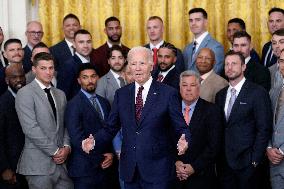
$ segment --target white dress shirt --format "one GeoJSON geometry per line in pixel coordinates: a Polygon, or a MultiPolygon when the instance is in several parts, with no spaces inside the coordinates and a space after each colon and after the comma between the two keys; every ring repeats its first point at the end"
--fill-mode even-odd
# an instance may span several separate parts
{"type": "MultiPolygon", "coordinates": [[[[151,76],[148,80],[148,81],[145,82],[143,86],[144,88],[142,91],[143,106],[144,106],[147,99],[147,97],[151,84],[153,80],[151,76]]],[[[136,81],[135,83],[135,105],[136,103],[136,99],[138,92],[138,90],[140,86],[136,81]]]]}

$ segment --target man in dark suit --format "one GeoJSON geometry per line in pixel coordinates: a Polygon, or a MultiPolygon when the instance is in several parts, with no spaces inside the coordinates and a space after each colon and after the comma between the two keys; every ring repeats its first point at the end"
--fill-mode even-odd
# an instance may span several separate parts
{"type": "Polygon", "coordinates": [[[0,183],[0,188],[11,189],[22,189],[27,188],[27,183],[24,176],[20,175],[16,173],[17,164],[23,148],[25,140],[17,115],[15,108],[15,98],[17,91],[25,85],[25,74],[23,69],[20,64],[11,64],[5,69],[6,75],[6,81],[8,85],[8,89],[0,98],[0,176],[1,174],[0,183]]]}
{"type": "Polygon", "coordinates": [[[190,151],[185,153],[185,155],[181,156],[176,163],[176,168],[177,176],[179,179],[177,188],[182,189],[202,189],[215,188],[216,183],[215,164],[217,155],[221,146],[222,124],[223,123],[222,114],[218,107],[200,98],[200,84],[201,79],[198,73],[188,70],[180,74],[180,92],[182,99],[182,109],[185,120],[188,124],[188,128],[192,135],[190,147],[190,151]]]}
{"type": "Polygon", "coordinates": [[[90,33],[86,30],[80,29],[74,35],[74,47],[76,50],[74,56],[67,60],[62,64],[61,63],[58,67],[57,76],[57,88],[62,90],[64,91],[67,98],[67,100],[69,100],[74,96],[77,94],[80,89],[80,87],[77,81],[77,76],[79,69],[80,65],[84,63],[90,63],[90,56],[89,56],[92,50],[92,37],[90,33]]]}
{"type": "Polygon", "coordinates": [[[51,53],[53,56],[55,60],[56,71],[58,67],[58,66],[62,64],[69,59],[74,55],[75,51],[73,44],[74,38],[74,34],[81,28],[79,19],[76,15],[72,14],[68,14],[64,17],[63,21],[63,25],[64,39],[50,48],[51,53]]]}
{"type": "MultiPolygon", "coordinates": [[[[157,69],[158,58],[158,54],[157,53],[160,46],[166,43],[168,43],[163,40],[163,35],[164,29],[163,20],[158,16],[152,16],[148,18],[146,27],[148,36],[149,38],[149,43],[145,45],[145,47],[150,49],[153,51],[154,71],[157,69]]],[[[185,70],[184,62],[182,53],[180,49],[177,49],[175,66],[179,74],[185,70]]]]}
{"type": "Polygon", "coordinates": [[[189,11],[189,23],[190,29],[194,36],[194,40],[189,44],[186,46],[183,52],[184,60],[186,69],[193,70],[197,71],[196,64],[195,65],[196,60],[196,56],[200,50],[200,49],[205,48],[209,48],[214,51],[216,63],[215,62],[214,69],[215,73],[220,74],[222,69],[223,69],[224,53],[224,49],[222,45],[218,42],[208,33],[207,28],[208,22],[207,17],[207,12],[202,8],[194,8],[189,11]]]}
{"type": "Polygon", "coordinates": [[[233,37],[233,51],[242,53],[242,54],[245,58],[246,70],[244,71],[244,75],[246,79],[250,80],[250,81],[262,86],[263,87],[268,91],[270,90],[271,83],[270,74],[269,70],[258,62],[254,62],[251,57],[250,55],[251,49],[252,51],[251,37],[248,33],[244,31],[239,31],[241,32],[236,32],[233,37]]]}
{"type": "Polygon", "coordinates": [[[28,21],[27,28],[25,34],[27,38],[27,44],[24,48],[24,52],[23,67],[26,73],[30,71],[31,71],[32,65],[31,61],[32,51],[33,47],[41,41],[44,33],[43,32],[42,24],[40,22],[36,21],[30,21],[29,23],[28,21]]]}
{"type": "MultiPolygon", "coordinates": [[[[246,31],[246,25],[244,21],[240,18],[233,18],[228,21],[227,28],[227,38],[231,44],[232,46],[233,44],[233,36],[236,32],[241,31],[246,31]]],[[[260,62],[260,58],[255,49],[252,49],[250,52],[251,59],[256,62],[260,62]]],[[[231,46],[229,50],[232,50],[232,48],[231,46]]]]}
{"type": "Polygon", "coordinates": [[[94,138],[91,136],[82,142],[83,150],[87,152],[94,148],[95,151],[99,150],[109,143],[118,131],[122,128],[123,137],[120,161],[120,169],[122,181],[124,180],[126,189],[168,189],[173,188],[173,184],[175,177],[175,152],[176,144],[174,141],[180,137],[178,144],[179,154],[184,154],[188,146],[187,142],[190,138],[190,133],[183,118],[177,92],[175,89],[161,83],[153,80],[151,76],[151,72],[153,68],[153,63],[152,52],[148,49],[144,47],[133,47],[128,54],[128,60],[135,82],[122,88],[117,90],[109,117],[107,121],[107,126],[96,134],[95,147],[94,147],[94,138]]]}
{"type": "Polygon", "coordinates": [[[97,188],[102,189],[107,189],[108,180],[106,177],[105,169],[109,167],[112,163],[113,155],[112,153],[106,153],[111,151],[110,147],[105,149],[102,151],[97,151],[93,153],[87,154],[81,149],[81,143],[88,135],[90,133],[96,134],[98,130],[104,126],[104,121],[108,116],[110,110],[110,106],[107,100],[95,93],[97,80],[99,78],[94,67],[90,63],[86,64],[82,64],[79,70],[78,81],[81,87],[81,89],[76,96],[69,101],[65,113],[65,123],[70,137],[71,143],[73,149],[70,156],[68,167],[68,172],[74,183],[75,189],[97,188]]]}
{"type": "MultiPolygon", "coordinates": [[[[269,16],[267,24],[268,26],[269,31],[271,35],[277,30],[284,28],[284,10],[281,8],[280,8],[275,7],[271,8],[268,14],[269,16]]],[[[277,62],[277,58],[273,53],[271,41],[269,41],[264,45],[262,49],[262,53],[261,64],[262,64],[266,67],[270,67],[271,66],[277,62]]]]}
{"type": "Polygon", "coordinates": [[[98,71],[99,76],[101,77],[105,75],[110,69],[110,67],[108,63],[107,55],[109,50],[113,45],[117,45],[121,46],[124,52],[128,53],[129,49],[129,48],[122,44],[120,40],[122,34],[122,30],[119,19],[113,16],[108,18],[105,21],[105,27],[104,31],[108,38],[107,42],[93,51],[91,55],[91,59],[98,71]]]}
{"type": "Polygon", "coordinates": [[[224,122],[225,126],[224,131],[223,147],[218,167],[218,174],[223,188],[228,189],[253,189],[262,188],[260,183],[262,182],[260,168],[264,158],[266,148],[270,137],[270,133],[272,126],[272,116],[271,105],[268,93],[265,89],[253,83],[244,77],[244,73],[246,68],[245,59],[241,53],[232,51],[225,56],[225,73],[229,80],[229,87],[226,87],[217,93],[215,102],[224,112],[225,117],[224,122]]]}
{"type": "MultiPolygon", "coordinates": [[[[22,60],[23,62],[24,52],[22,48],[22,44],[20,40],[19,39],[11,38],[13,39],[8,39],[4,44],[4,56],[8,61],[8,65],[11,64],[19,64],[23,67],[22,60]]],[[[7,89],[7,84],[5,81],[5,68],[7,67],[3,67],[1,68],[0,69],[0,95],[4,93],[7,89]]]]}
{"type": "Polygon", "coordinates": [[[179,90],[179,73],[177,69],[175,64],[177,57],[177,50],[172,44],[168,43],[163,43],[160,47],[158,51],[158,68],[152,72],[153,79],[161,82],[166,84],[179,90]]]}

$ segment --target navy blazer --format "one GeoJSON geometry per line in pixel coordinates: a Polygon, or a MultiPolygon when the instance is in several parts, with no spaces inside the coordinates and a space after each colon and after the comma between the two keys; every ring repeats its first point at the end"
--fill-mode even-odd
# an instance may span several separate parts
{"type": "MultiPolygon", "coordinates": [[[[178,74],[182,73],[185,69],[185,67],[183,55],[180,49],[177,48],[177,56],[176,54],[177,59],[175,63],[175,64],[177,71],[178,74]]],[[[150,49],[150,45],[149,43],[144,46],[145,47],[147,48],[150,49]]],[[[165,40],[164,43],[166,43],[165,40]]]]}
{"type": "Polygon", "coordinates": [[[120,171],[122,180],[130,182],[133,178],[136,169],[138,168],[141,178],[147,182],[166,182],[175,178],[175,161],[177,140],[184,132],[190,147],[190,133],[183,118],[181,111],[181,105],[178,96],[178,92],[173,88],[159,82],[153,81],[149,90],[139,123],[137,123],[135,117],[135,82],[117,90],[109,117],[107,121],[107,126],[96,135],[96,148],[103,147],[106,142],[110,141],[122,127],[123,138],[120,161],[120,171]]]}
{"type": "MultiPolygon", "coordinates": [[[[177,89],[179,92],[179,73],[177,69],[175,68],[177,67],[174,68],[170,71],[168,73],[164,79],[163,79],[162,83],[166,84],[177,89]]],[[[157,80],[158,76],[160,72],[160,70],[158,69],[156,70],[152,73],[152,75],[154,80],[157,80]]]]}
{"type": "Polygon", "coordinates": [[[77,75],[79,71],[80,65],[82,62],[79,57],[75,54],[75,55],[63,63],[58,66],[57,77],[57,88],[63,90],[65,93],[67,100],[69,100],[77,94],[80,89],[80,86],[77,81],[77,75]]]}
{"type": "Polygon", "coordinates": [[[276,63],[277,62],[277,58],[272,51],[272,45],[271,41],[267,42],[263,47],[262,51],[261,64],[263,65],[265,64],[265,60],[266,62],[266,63],[265,67],[269,67],[276,63]],[[273,54],[271,59],[269,62],[269,59],[271,55],[272,52],[273,54]],[[266,61],[265,59],[267,55],[268,54],[267,60],[266,61]]]}
{"type": "Polygon", "coordinates": [[[32,64],[31,60],[32,52],[30,48],[29,48],[27,44],[24,48],[24,55],[23,62],[23,66],[25,73],[29,72],[32,68],[32,64]]]}
{"type": "MultiPolygon", "coordinates": [[[[103,128],[105,123],[100,117],[99,114],[86,96],[82,91],[79,91],[77,95],[73,99],[68,102],[66,107],[64,121],[70,137],[72,147],[71,156],[70,154],[67,168],[70,176],[73,177],[96,176],[96,170],[101,170],[100,165],[104,159],[103,153],[111,152],[111,143],[109,144],[110,148],[106,148],[101,151],[92,150],[90,154],[85,153],[82,149],[81,144],[84,139],[88,138],[91,133],[94,137],[99,129],[103,128]]],[[[105,120],[107,118],[110,110],[110,106],[107,100],[102,97],[98,95],[97,96],[103,110],[105,120]]]]}
{"type": "MultiPolygon", "coordinates": [[[[270,98],[267,91],[263,88],[247,80],[246,80],[242,87],[240,92],[234,104],[228,121],[224,120],[225,129],[224,150],[225,155],[228,165],[233,169],[241,169],[251,165],[252,162],[260,163],[264,157],[267,145],[271,135],[272,123],[272,114],[270,98]]],[[[226,87],[217,93],[215,103],[221,107],[224,110],[228,87],[226,87]]]]}
{"type": "Polygon", "coordinates": [[[51,47],[50,46],[50,51],[53,56],[55,60],[55,65],[56,71],[60,64],[62,64],[69,59],[72,58],[72,54],[64,38],[62,41],[51,47]]]}
{"type": "Polygon", "coordinates": [[[15,109],[15,99],[9,90],[5,90],[7,91],[0,97],[0,175],[6,169],[10,169],[16,172],[17,164],[23,148],[25,142],[25,138],[15,109]]]}

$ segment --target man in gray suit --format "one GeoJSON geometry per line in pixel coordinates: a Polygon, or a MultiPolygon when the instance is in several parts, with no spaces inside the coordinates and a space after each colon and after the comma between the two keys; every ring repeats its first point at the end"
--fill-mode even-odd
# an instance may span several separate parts
{"type": "Polygon", "coordinates": [[[23,151],[18,163],[17,172],[26,176],[30,189],[72,189],[73,185],[67,174],[65,162],[70,151],[70,145],[68,133],[63,124],[64,111],[66,103],[66,98],[63,92],[51,86],[51,82],[54,72],[54,62],[52,56],[47,53],[43,52],[38,54],[34,58],[34,64],[32,69],[36,76],[35,80],[18,91],[15,103],[16,109],[22,129],[25,135],[25,143],[23,151]]]}
{"type": "Polygon", "coordinates": [[[202,48],[197,55],[196,62],[196,66],[201,76],[202,81],[201,82],[200,93],[200,97],[205,100],[210,102],[213,103],[215,102],[215,97],[217,93],[218,92],[223,88],[227,86],[228,86],[228,82],[220,76],[215,73],[213,69],[215,62],[215,55],[213,51],[211,49],[207,48],[202,48]]]}
{"type": "Polygon", "coordinates": [[[183,52],[184,60],[186,69],[197,71],[195,63],[196,61],[196,56],[200,49],[206,47],[211,49],[214,51],[215,57],[216,62],[214,66],[214,71],[218,74],[220,74],[224,66],[223,67],[224,57],[224,49],[222,45],[211,37],[211,36],[206,29],[208,24],[207,17],[207,13],[204,9],[200,8],[194,8],[189,11],[189,24],[191,32],[194,34],[194,38],[192,42],[186,46],[183,52]]]}
{"type": "Polygon", "coordinates": [[[113,101],[115,93],[116,90],[125,85],[125,81],[123,77],[123,69],[126,62],[126,55],[122,48],[118,45],[114,45],[110,50],[107,55],[108,63],[110,66],[110,70],[108,73],[98,80],[96,91],[96,95],[97,94],[107,99],[111,105],[113,101]]]}
{"type": "MultiPolygon", "coordinates": [[[[277,85],[272,88],[270,92],[270,96],[272,104],[274,118],[273,121],[273,134],[266,151],[268,157],[270,161],[270,170],[271,184],[273,189],[279,189],[283,188],[284,184],[284,160],[283,162],[284,156],[284,136],[283,138],[284,130],[284,97],[283,78],[282,81],[282,85],[277,85]]],[[[284,76],[284,49],[282,49],[280,56],[278,60],[279,68],[279,70],[282,76],[284,76]]]]}

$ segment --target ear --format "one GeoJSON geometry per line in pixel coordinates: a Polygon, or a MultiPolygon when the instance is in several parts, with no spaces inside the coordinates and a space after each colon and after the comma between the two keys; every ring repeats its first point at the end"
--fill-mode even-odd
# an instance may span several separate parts
{"type": "Polygon", "coordinates": [[[35,73],[36,71],[36,67],[34,66],[32,66],[32,72],[35,73]]]}
{"type": "Polygon", "coordinates": [[[104,28],[104,32],[107,36],[106,28],[104,28]]]}
{"type": "Polygon", "coordinates": [[[7,59],[6,51],[4,49],[3,56],[7,59]]]}
{"type": "Polygon", "coordinates": [[[243,73],[246,69],[246,64],[243,64],[242,67],[242,68],[243,73]]]}
{"type": "Polygon", "coordinates": [[[177,59],[176,55],[174,58],[174,65],[176,63],[177,59]]]}
{"type": "Polygon", "coordinates": [[[80,78],[77,78],[77,80],[79,84],[80,86],[81,84],[80,78]]]}
{"type": "Polygon", "coordinates": [[[9,85],[9,81],[7,77],[5,77],[5,81],[7,85],[9,85]]]}

